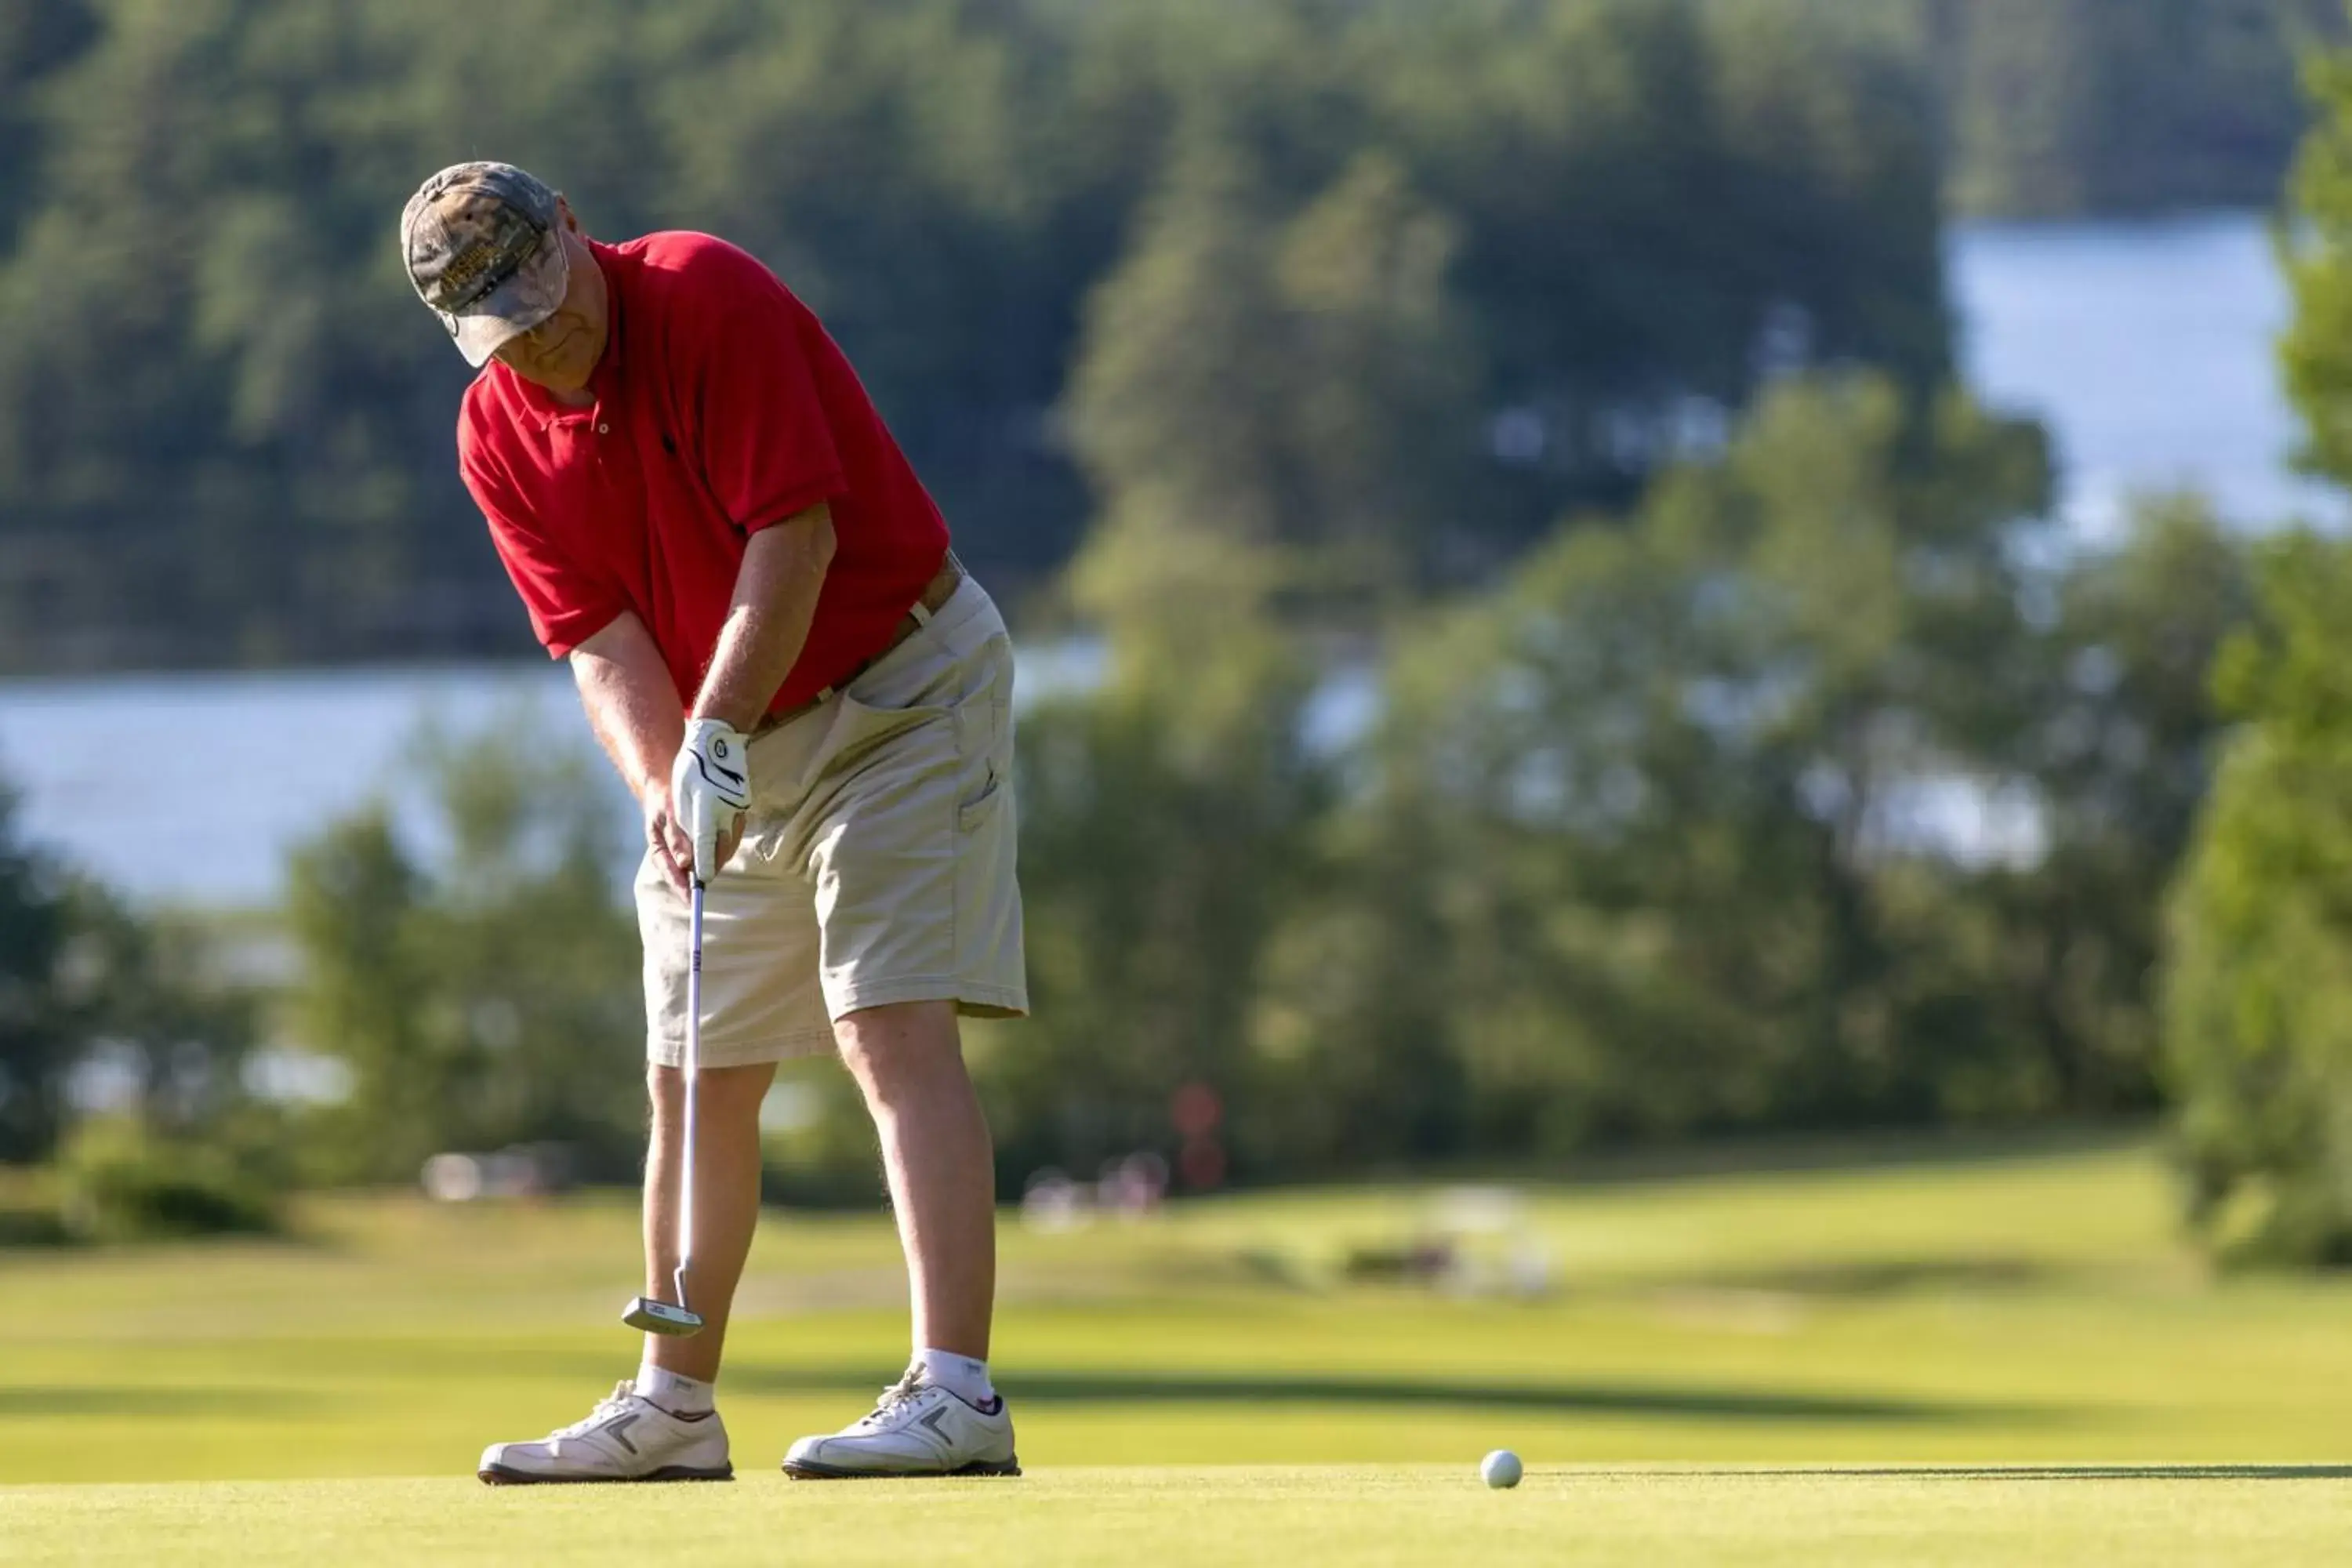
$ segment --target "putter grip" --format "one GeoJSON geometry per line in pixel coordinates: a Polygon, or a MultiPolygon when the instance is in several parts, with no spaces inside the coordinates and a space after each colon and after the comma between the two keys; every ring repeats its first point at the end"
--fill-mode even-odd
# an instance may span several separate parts
{"type": "Polygon", "coordinates": [[[716,820],[708,795],[699,788],[689,793],[686,805],[687,820],[684,825],[693,847],[693,863],[689,868],[690,880],[698,885],[707,881],[702,870],[706,861],[713,862],[711,871],[716,873],[717,844],[716,820]]]}

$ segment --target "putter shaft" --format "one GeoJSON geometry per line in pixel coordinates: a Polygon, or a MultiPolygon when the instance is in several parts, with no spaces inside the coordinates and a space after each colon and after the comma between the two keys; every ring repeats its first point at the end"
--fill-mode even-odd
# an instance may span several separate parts
{"type": "Polygon", "coordinates": [[[634,1300],[623,1315],[625,1325],[642,1331],[675,1336],[692,1335],[705,1327],[701,1316],[691,1310],[688,1286],[693,1250],[700,993],[705,887],[698,878],[689,887],[689,968],[688,981],[688,1010],[683,1063],[684,1110],[676,1212],[679,1260],[673,1273],[674,1304],[642,1296],[634,1300]]]}

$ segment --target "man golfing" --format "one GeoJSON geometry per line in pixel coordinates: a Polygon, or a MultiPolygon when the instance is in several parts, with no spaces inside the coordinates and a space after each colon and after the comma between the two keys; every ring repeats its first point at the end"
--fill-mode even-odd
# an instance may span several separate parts
{"type": "Polygon", "coordinates": [[[570,663],[595,733],[642,806],[649,846],[634,889],[643,942],[652,1119],[644,1204],[645,1291],[625,1320],[647,1331],[639,1371],[582,1420],[535,1441],[491,1444],[478,1473],[493,1483],[728,1479],[733,1466],[714,1397],[730,1310],[759,1214],[759,1109],[781,1058],[832,1047],[856,1078],[877,1129],[910,1278],[914,1358],[873,1411],[840,1432],[794,1442],[782,1464],[794,1478],[1018,1474],[1012,1424],[987,1368],[995,1268],[991,1139],[960,1050],[959,1016],[1016,1016],[1027,1010],[1012,805],[1011,643],[996,606],[954,560],[944,521],[823,325],[762,264],[711,236],[670,231],[613,246],[587,238],[563,198],[522,169],[478,161],[435,174],[406,205],[401,238],[411,283],[478,368],[457,422],[459,467],[542,644],[570,663]]]}

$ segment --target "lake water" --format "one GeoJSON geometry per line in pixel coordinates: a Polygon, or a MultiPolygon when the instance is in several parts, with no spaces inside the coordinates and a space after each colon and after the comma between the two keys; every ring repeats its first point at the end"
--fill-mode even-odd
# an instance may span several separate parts
{"type": "MultiPolygon", "coordinates": [[[[409,737],[428,719],[465,731],[500,721],[526,724],[562,742],[585,742],[586,731],[562,669],[551,665],[305,674],[173,676],[0,682],[0,772],[24,791],[24,828],[114,885],[141,898],[258,906],[277,896],[285,848],[375,794],[391,799],[410,823],[421,822],[414,775],[402,760],[409,737]]],[[[1954,237],[1949,259],[1968,378],[1991,404],[2037,414],[2053,427],[2064,468],[2064,508],[2088,537],[2106,533],[2133,490],[2187,484],[2201,489],[2246,525],[2344,515],[2334,494],[2294,479],[2284,464],[2295,432],[2274,380],[2273,348],[2288,307],[2260,219],[2221,216],[2149,224],[1968,227],[1954,237]]],[[[1026,689],[1084,676],[1085,651],[1055,662],[1024,656],[1026,689]]],[[[1321,723],[1337,730],[1366,705],[1362,689],[1334,692],[1321,723]]]]}
{"type": "Polygon", "coordinates": [[[2263,220],[2242,215],[2123,225],[1971,226],[1957,234],[1948,255],[1967,379],[1990,404],[2040,415],[2057,437],[2066,513],[2093,538],[2108,532],[2132,492],[2188,484],[2212,497],[2226,516],[2256,526],[2298,518],[2342,521],[2343,499],[2289,472],[2296,429],[2277,382],[2274,346],[2291,311],[2263,220]]]}

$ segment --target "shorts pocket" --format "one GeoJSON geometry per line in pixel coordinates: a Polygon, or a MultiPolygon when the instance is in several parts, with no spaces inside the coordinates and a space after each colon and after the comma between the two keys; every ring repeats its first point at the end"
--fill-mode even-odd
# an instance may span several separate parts
{"type": "Polygon", "coordinates": [[[1009,658],[989,657],[995,649],[982,649],[980,669],[974,672],[977,692],[954,710],[955,743],[957,754],[956,817],[959,832],[970,834],[992,815],[1010,769],[1012,717],[1009,697],[1009,658]]]}
{"type": "Polygon", "coordinates": [[[877,749],[898,742],[926,726],[953,722],[955,710],[948,705],[913,702],[904,706],[885,706],[843,692],[836,694],[828,733],[819,750],[817,761],[824,771],[832,772],[856,765],[877,749]]]}
{"type": "Polygon", "coordinates": [[[957,818],[958,831],[967,834],[976,831],[994,811],[1003,793],[1003,776],[992,757],[987,763],[977,794],[959,802],[957,818]]]}

